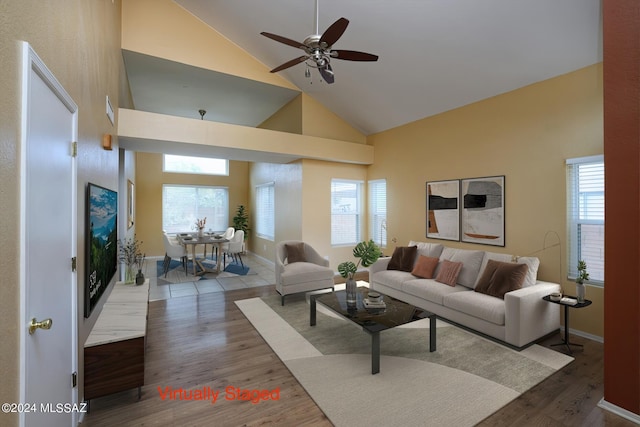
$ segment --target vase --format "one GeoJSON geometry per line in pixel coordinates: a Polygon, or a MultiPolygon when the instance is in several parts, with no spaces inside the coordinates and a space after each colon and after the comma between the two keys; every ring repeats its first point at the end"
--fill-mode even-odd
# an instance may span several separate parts
{"type": "Polygon", "coordinates": [[[198,237],[203,237],[204,232],[204,228],[199,228],[197,234],[198,237]]]}
{"type": "Polygon", "coordinates": [[[347,304],[351,304],[355,305],[355,304],[357,300],[357,285],[356,281],[351,278],[346,280],[346,290],[347,304]]]}
{"type": "Polygon", "coordinates": [[[577,302],[580,303],[584,303],[585,301],[585,294],[586,288],[584,284],[582,283],[578,283],[577,281],[576,286],[576,292],[577,302]]]}
{"type": "Polygon", "coordinates": [[[142,273],[141,269],[138,269],[138,272],[135,277],[135,281],[136,285],[140,285],[144,284],[145,280],[144,274],[142,273]]]}
{"type": "Polygon", "coordinates": [[[125,270],[125,278],[124,282],[127,284],[130,284],[135,282],[136,274],[135,275],[135,270],[132,265],[126,265],[125,270]]]}

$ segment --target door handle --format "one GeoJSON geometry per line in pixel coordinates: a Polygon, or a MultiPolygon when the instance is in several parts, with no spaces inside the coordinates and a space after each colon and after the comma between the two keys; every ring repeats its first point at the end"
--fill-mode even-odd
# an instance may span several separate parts
{"type": "Polygon", "coordinates": [[[48,330],[52,327],[53,322],[51,318],[39,322],[35,320],[37,319],[33,317],[29,326],[29,334],[32,335],[38,328],[48,330]]]}

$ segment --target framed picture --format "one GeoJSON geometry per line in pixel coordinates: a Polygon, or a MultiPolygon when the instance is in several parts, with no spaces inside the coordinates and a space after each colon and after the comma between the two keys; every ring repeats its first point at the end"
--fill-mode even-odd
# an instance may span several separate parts
{"type": "Polygon", "coordinates": [[[446,181],[432,181],[426,183],[426,209],[427,213],[426,220],[426,237],[440,239],[458,241],[460,233],[460,217],[459,204],[460,184],[459,180],[450,180],[446,181]]]}
{"type": "Polygon", "coordinates": [[[505,212],[504,208],[505,196],[505,176],[500,176],[464,179],[461,180],[462,205],[461,224],[461,240],[465,242],[499,246],[505,246],[505,212]]]}
{"type": "Polygon", "coordinates": [[[127,192],[127,229],[131,228],[134,224],[134,213],[135,215],[134,206],[134,185],[132,181],[128,179],[127,192]]]}

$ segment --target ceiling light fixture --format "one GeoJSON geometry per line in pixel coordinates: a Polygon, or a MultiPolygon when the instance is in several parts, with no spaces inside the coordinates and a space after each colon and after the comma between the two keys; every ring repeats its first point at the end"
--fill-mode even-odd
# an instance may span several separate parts
{"type": "Polygon", "coordinates": [[[206,110],[202,109],[198,110],[198,111],[201,117],[201,120],[205,119],[204,118],[205,113],[206,115],[206,110]]]}

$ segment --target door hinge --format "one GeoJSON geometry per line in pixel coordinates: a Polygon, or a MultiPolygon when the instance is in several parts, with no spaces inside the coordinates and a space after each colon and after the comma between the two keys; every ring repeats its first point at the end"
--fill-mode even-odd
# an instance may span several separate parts
{"type": "Polygon", "coordinates": [[[72,272],[76,272],[77,268],[77,259],[76,257],[72,257],[71,260],[71,266],[72,272]]]}
{"type": "Polygon", "coordinates": [[[71,153],[72,157],[77,157],[77,147],[78,143],[75,141],[74,140],[71,144],[71,153]]]}
{"type": "Polygon", "coordinates": [[[75,388],[77,385],[77,372],[73,372],[71,376],[72,378],[72,388],[75,388]]]}

